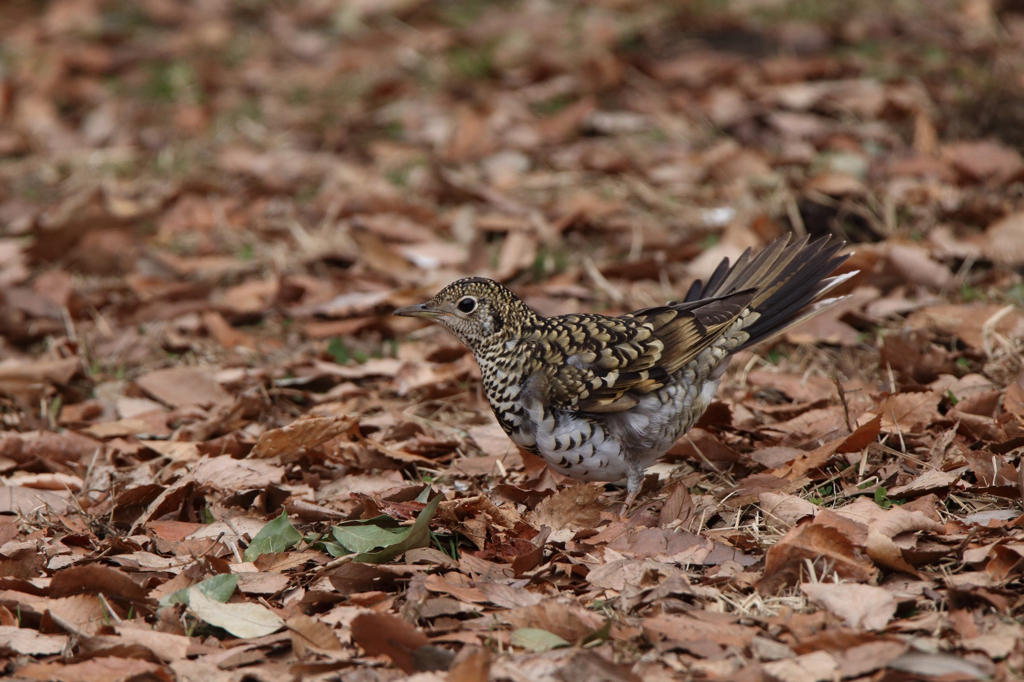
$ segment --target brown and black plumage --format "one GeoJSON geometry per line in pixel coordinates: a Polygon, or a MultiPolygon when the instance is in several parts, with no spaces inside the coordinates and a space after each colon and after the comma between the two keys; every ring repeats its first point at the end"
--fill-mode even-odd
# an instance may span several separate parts
{"type": "Polygon", "coordinates": [[[732,266],[726,258],[706,283],[696,281],[683,300],[614,317],[580,313],[547,318],[538,315],[501,284],[485,278],[464,278],[444,288],[431,301],[395,310],[396,315],[425,317],[445,327],[472,350],[481,368],[486,397],[501,426],[517,445],[544,458],[557,471],[580,480],[627,481],[626,507],[632,503],[642,484],[644,470],[697,422],[713,398],[733,353],[776,335],[838,301],[821,297],[851,275],[828,277],[848,256],[836,255],[843,244],[803,239],[793,244],[786,238],[775,241],[754,257],[749,249],[732,266]]]}

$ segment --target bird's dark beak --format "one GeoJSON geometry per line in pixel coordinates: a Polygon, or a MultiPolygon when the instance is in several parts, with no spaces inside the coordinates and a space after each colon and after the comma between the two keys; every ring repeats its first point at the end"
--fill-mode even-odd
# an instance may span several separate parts
{"type": "Polygon", "coordinates": [[[398,308],[392,314],[396,316],[417,317],[432,318],[436,316],[436,312],[428,307],[428,303],[422,303],[398,308]]]}

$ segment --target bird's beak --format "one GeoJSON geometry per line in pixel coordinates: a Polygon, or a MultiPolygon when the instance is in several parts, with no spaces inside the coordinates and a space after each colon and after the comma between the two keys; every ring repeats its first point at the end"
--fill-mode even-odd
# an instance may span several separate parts
{"type": "Polygon", "coordinates": [[[437,313],[429,308],[427,303],[421,303],[399,308],[394,311],[393,315],[398,316],[431,318],[435,317],[437,313]]]}

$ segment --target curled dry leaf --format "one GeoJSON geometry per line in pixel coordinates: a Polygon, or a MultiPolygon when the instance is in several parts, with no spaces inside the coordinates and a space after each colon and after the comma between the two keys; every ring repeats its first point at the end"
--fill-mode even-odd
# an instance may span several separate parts
{"type": "Polygon", "coordinates": [[[684,482],[679,482],[674,486],[659,515],[659,524],[664,526],[678,520],[681,526],[685,526],[692,516],[694,511],[694,503],[689,490],[684,482]]]}
{"type": "Polygon", "coordinates": [[[254,458],[267,458],[282,454],[289,454],[301,449],[315,447],[344,433],[351,431],[357,424],[355,417],[307,417],[277,429],[273,429],[262,434],[253,449],[250,456],[254,458]]]}
{"type": "Polygon", "coordinates": [[[807,568],[807,560],[813,566],[819,580],[823,580],[833,573],[841,578],[858,582],[874,582],[878,576],[878,570],[870,563],[858,557],[850,540],[839,530],[815,524],[806,524],[793,529],[777,543],[770,548],[766,555],[764,575],[758,585],[758,591],[762,594],[773,594],[783,587],[797,585],[807,568]]]}
{"type": "Polygon", "coordinates": [[[919,511],[908,510],[899,506],[894,506],[888,509],[884,509],[870,499],[861,497],[844,507],[833,510],[836,514],[858,522],[879,532],[889,537],[894,537],[902,533],[917,531],[926,531],[940,534],[945,532],[945,526],[933,519],[923,512],[919,511]]]}
{"type": "Polygon", "coordinates": [[[821,468],[836,454],[856,452],[861,450],[876,439],[880,431],[882,420],[879,416],[865,422],[847,437],[834,440],[796,458],[785,466],[772,472],[776,476],[792,481],[798,480],[813,469],[821,468]]]}

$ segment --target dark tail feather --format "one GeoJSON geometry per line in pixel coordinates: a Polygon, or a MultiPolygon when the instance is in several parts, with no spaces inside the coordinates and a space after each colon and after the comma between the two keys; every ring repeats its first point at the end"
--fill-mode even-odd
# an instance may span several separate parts
{"type": "Polygon", "coordinates": [[[765,340],[811,317],[838,302],[839,298],[820,299],[829,291],[857,273],[852,273],[831,277],[827,276],[848,259],[849,255],[836,255],[844,244],[840,241],[830,244],[827,237],[809,243],[807,236],[790,245],[788,236],[776,240],[752,258],[750,248],[730,267],[728,258],[723,261],[705,284],[695,281],[686,295],[685,302],[692,302],[707,298],[726,296],[739,291],[755,289],[756,293],[748,304],[760,317],[745,329],[751,337],[737,351],[765,340]]]}

